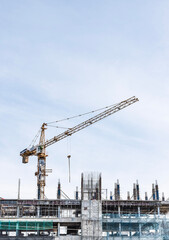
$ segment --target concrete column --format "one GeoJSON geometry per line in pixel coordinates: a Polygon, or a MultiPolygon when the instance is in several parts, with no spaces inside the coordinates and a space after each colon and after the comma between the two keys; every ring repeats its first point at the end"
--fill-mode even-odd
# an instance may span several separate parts
{"type": "Polygon", "coordinates": [[[132,235],[131,230],[129,233],[131,239],[132,235]]]}
{"type": "Polygon", "coordinates": [[[121,236],[121,223],[119,223],[119,236],[121,236]]]}
{"type": "Polygon", "coordinates": [[[19,226],[19,222],[17,222],[16,225],[16,236],[19,236],[20,235],[19,226]]]}
{"type": "Polygon", "coordinates": [[[138,217],[140,217],[140,207],[138,207],[138,217]]]}
{"type": "Polygon", "coordinates": [[[60,218],[60,205],[58,208],[58,218],[60,218]]]}
{"type": "Polygon", "coordinates": [[[39,224],[38,222],[37,224],[37,235],[39,236],[40,235],[39,224]]]}
{"type": "MultiPolygon", "coordinates": [[[[60,234],[60,223],[58,223],[58,234],[57,234],[59,238],[60,234]]],[[[60,206],[58,206],[58,217],[60,220],[60,206]]]]}
{"type": "MultiPolygon", "coordinates": [[[[2,231],[0,230],[0,237],[2,235],[2,231]]],[[[1,230],[1,221],[0,223],[0,228],[1,230]]]]}
{"type": "MultiPolygon", "coordinates": [[[[139,235],[141,238],[141,224],[139,222],[139,235]]],[[[140,207],[138,207],[138,216],[140,219],[140,207]]],[[[139,219],[139,221],[140,221],[140,220],[139,219]]]]}
{"type": "Polygon", "coordinates": [[[37,206],[37,218],[40,218],[40,206],[37,206]]]}
{"type": "Polygon", "coordinates": [[[139,223],[139,235],[141,238],[141,223],[139,223]]]}
{"type": "Polygon", "coordinates": [[[20,216],[20,209],[18,205],[17,207],[17,218],[21,217],[20,216]]]}
{"type": "Polygon", "coordinates": [[[120,207],[121,206],[118,206],[118,214],[119,218],[121,214],[120,207]]]}
{"type": "MultiPolygon", "coordinates": [[[[17,222],[16,227],[16,236],[19,236],[19,222],[17,222]]],[[[17,209],[17,217],[19,220],[20,214],[20,209],[18,204],[17,209]]]]}
{"type": "Polygon", "coordinates": [[[56,218],[58,218],[58,206],[56,209],[56,218]]]}
{"type": "Polygon", "coordinates": [[[159,205],[157,209],[158,215],[159,218],[160,216],[160,209],[159,205]]]}
{"type": "Polygon", "coordinates": [[[58,231],[57,234],[59,238],[60,235],[60,223],[58,223],[58,231]]]}
{"type": "MultiPolygon", "coordinates": [[[[40,206],[37,206],[37,218],[40,218],[40,206]]],[[[38,237],[40,234],[40,230],[38,228],[37,233],[38,237]]],[[[37,227],[38,227],[38,226],[37,225],[37,227]]]]}

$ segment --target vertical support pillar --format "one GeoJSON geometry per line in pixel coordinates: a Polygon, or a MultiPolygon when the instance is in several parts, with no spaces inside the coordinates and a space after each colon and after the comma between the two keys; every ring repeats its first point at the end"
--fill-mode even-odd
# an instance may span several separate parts
{"type": "Polygon", "coordinates": [[[21,217],[20,216],[20,209],[18,204],[17,209],[17,218],[21,217]]]}
{"type": "MultiPolygon", "coordinates": [[[[140,219],[139,220],[139,235],[141,238],[141,226],[140,219]]],[[[140,218],[140,207],[138,207],[138,217],[140,218]]]]}
{"type": "Polygon", "coordinates": [[[60,223],[58,223],[58,231],[57,234],[59,238],[60,236],[60,223]]]}
{"type": "Polygon", "coordinates": [[[18,201],[20,198],[20,178],[18,181],[18,201]]]}
{"type": "Polygon", "coordinates": [[[121,236],[121,221],[119,224],[119,236],[121,236]]]}
{"type": "Polygon", "coordinates": [[[91,178],[90,181],[91,179],[90,183],[91,185],[90,198],[91,200],[95,199],[95,196],[93,194],[93,189],[94,191],[93,186],[93,176],[91,174],[91,178]]]}
{"type": "Polygon", "coordinates": [[[155,192],[156,200],[159,201],[159,190],[157,180],[156,181],[155,188],[155,192]]]}
{"type": "Polygon", "coordinates": [[[133,199],[136,200],[136,184],[134,182],[133,187],[133,199]]]}
{"type": "Polygon", "coordinates": [[[19,231],[19,221],[17,221],[16,226],[16,236],[18,237],[20,232],[19,231]]]}
{"type": "MultiPolygon", "coordinates": [[[[20,232],[19,231],[19,222],[20,212],[19,203],[17,206],[17,218],[18,220],[16,224],[16,236],[18,237],[20,232]]],[[[18,195],[19,197],[19,194],[18,195]]]]}
{"type": "Polygon", "coordinates": [[[40,218],[40,206],[38,204],[37,209],[37,218],[40,218]]]}
{"type": "Polygon", "coordinates": [[[121,216],[120,205],[118,207],[118,216],[120,217],[121,216]]]}
{"type": "Polygon", "coordinates": [[[1,220],[0,223],[0,237],[2,235],[1,224],[1,220]]]}
{"type": "Polygon", "coordinates": [[[160,207],[158,205],[157,209],[158,217],[160,217],[160,207]]]}
{"type": "Polygon", "coordinates": [[[57,199],[59,199],[60,201],[61,197],[61,187],[60,178],[58,181],[57,195],[57,199]]]}
{"type": "Polygon", "coordinates": [[[153,183],[152,185],[152,197],[154,201],[155,199],[155,188],[153,183]]]}
{"type": "Polygon", "coordinates": [[[107,199],[107,194],[108,190],[106,188],[106,201],[107,199]]]}
{"type": "Polygon", "coordinates": [[[114,199],[117,200],[117,183],[115,183],[114,190],[114,199]]]}
{"type": "MultiPolygon", "coordinates": [[[[40,218],[40,205],[38,205],[37,208],[37,218],[40,218]]],[[[39,237],[40,233],[39,228],[37,224],[37,234],[39,237]]]]}
{"type": "Polygon", "coordinates": [[[38,222],[37,224],[37,234],[39,237],[40,233],[40,227],[38,222]]]}
{"type": "Polygon", "coordinates": [[[136,188],[137,200],[140,200],[140,192],[139,188],[138,179],[136,182],[136,188]]]}
{"type": "Polygon", "coordinates": [[[56,218],[58,218],[58,207],[56,207],[56,218]]]}
{"type": "Polygon", "coordinates": [[[110,191],[110,200],[112,200],[112,191],[110,191]]]}
{"type": "Polygon", "coordinates": [[[140,238],[142,234],[141,231],[141,223],[139,221],[139,234],[140,238]]]}
{"type": "Polygon", "coordinates": [[[26,222],[26,232],[27,234],[28,226],[28,222],[26,222]]]}
{"type": "Polygon", "coordinates": [[[76,187],[76,200],[78,200],[78,187],[76,187]]]}
{"type": "Polygon", "coordinates": [[[130,200],[130,192],[128,190],[127,195],[127,200],[130,200]]]}
{"type": "Polygon", "coordinates": [[[83,172],[81,175],[81,200],[83,200],[83,172]]]}
{"type": "Polygon", "coordinates": [[[138,217],[140,217],[140,207],[138,207],[138,217]]]}
{"type": "Polygon", "coordinates": [[[99,191],[98,184],[97,182],[96,185],[95,195],[94,199],[98,200],[99,198],[99,193],[100,195],[99,191]]]}
{"type": "MultiPolygon", "coordinates": [[[[78,194],[78,186],[76,186],[75,199],[78,200],[79,199],[78,194]]],[[[75,213],[75,217],[78,217],[78,210],[76,208],[75,213]]]]}
{"type": "MultiPolygon", "coordinates": [[[[57,234],[59,238],[60,234],[60,221],[58,224],[58,234],[57,234]]],[[[58,217],[60,220],[60,206],[58,206],[58,217]]]]}
{"type": "Polygon", "coordinates": [[[119,180],[117,180],[117,199],[120,200],[120,187],[119,180]]]}
{"type": "Polygon", "coordinates": [[[132,234],[130,229],[129,235],[131,239],[132,238],[132,234]]]}
{"type": "Polygon", "coordinates": [[[103,199],[102,198],[102,183],[101,172],[99,175],[99,200],[103,199]]]}
{"type": "Polygon", "coordinates": [[[60,218],[60,206],[58,206],[58,218],[60,218]]]}
{"type": "MultiPolygon", "coordinates": [[[[20,211],[19,202],[17,205],[17,218],[18,220],[16,224],[16,236],[18,237],[20,233],[19,230],[19,223],[20,211]]],[[[20,198],[20,178],[18,181],[18,201],[20,198]]]]}

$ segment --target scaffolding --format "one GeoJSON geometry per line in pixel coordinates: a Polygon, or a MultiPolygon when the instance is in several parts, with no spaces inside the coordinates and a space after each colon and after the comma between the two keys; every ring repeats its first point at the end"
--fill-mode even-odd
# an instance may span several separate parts
{"type": "Polygon", "coordinates": [[[84,240],[101,240],[102,238],[102,212],[101,191],[101,174],[97,173],[86,173],[81,175],[81,194],[83,201],[82,200],[81,213],[81,238],[84,240]]]}

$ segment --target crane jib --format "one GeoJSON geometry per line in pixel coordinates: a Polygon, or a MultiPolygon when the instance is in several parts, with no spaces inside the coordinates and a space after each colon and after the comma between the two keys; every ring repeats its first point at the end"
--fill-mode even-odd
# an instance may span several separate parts
{"type": "Polygon", "coordinates": [[[69,129],[49,140],[45,142],[44,146],[47,147],[67,137],[68,136],[70,136],[75,133],[103,119],[119,111],[136,102],[139,101],[138,98],[134,97],[132,97],[128,99],[119,103],[114,106],[109,108],[93,117],[79,124],[74,127],[69,129]]]}

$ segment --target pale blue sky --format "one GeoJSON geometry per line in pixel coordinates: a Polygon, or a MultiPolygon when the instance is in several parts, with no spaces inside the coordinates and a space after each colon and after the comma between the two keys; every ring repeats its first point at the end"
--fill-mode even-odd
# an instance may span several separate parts
{"type": "MultiPolygon", "coordinates": [[[[0,161],[1,172],[0,177],[0,196],[7,198],[15,198],[17,194],[17,183],[19,176],[21,180],[21,196],[25,198],[36,198],[36,179],[34,175],[36,168],[36,157],[32,158],[27,166],[22,164],[19,152],[28,146],[43,122],[51,121],[95,109],[118,102],[134,95],[139,98],[140,102],[82,131],[71,137],[71,149],[72,183],[68,184],[67,153],[67,139],[48,148],[48,167],[54,169],[47,180],[46,196],[55,199],[57,179],[60,178],[65,192],[72,196],[76,185],[80,185],[80,172],[93,170],[102,172],[104,188],[112,190],[116,179],[120,178],[122,195],[126,198],[126,192],[132,189],[132,183],[139,179],[143,199],[145,190],[151,195],[151,184],[157,179],[160,186],[160,195],[163,190],[169,198],[169,177],[168,173],[169,163],[169,110],[168,106],[169,98],[169,1],[151,0],[88,1],[20,0],[0,0],[0,119],[1,127],[0,150],[1,154],[0,161]]],[[[55,135],[59,132],[50,128],[47,132],[47,139],[55,135]]],[[[85,119],[83,118],[61,125],[72,126],[85,119]]]]}

